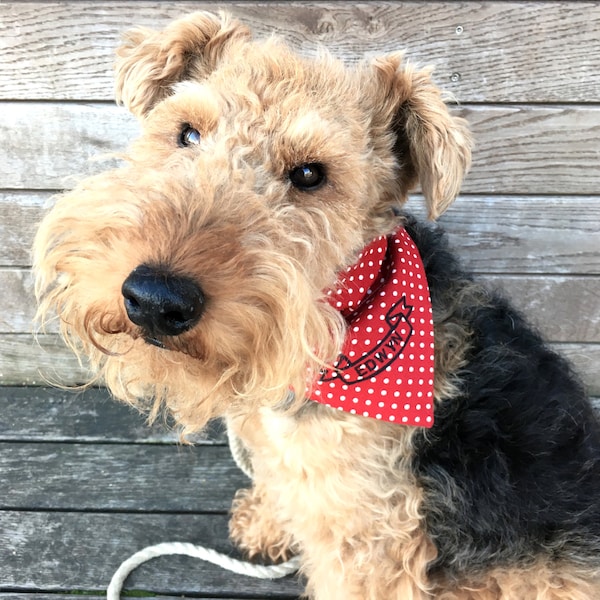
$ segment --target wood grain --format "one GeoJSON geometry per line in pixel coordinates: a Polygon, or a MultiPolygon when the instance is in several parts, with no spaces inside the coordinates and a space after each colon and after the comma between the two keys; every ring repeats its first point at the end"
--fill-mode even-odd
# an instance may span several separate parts
{"type": "Polygon", "coordinates": [[[110,154],[124,149],[127,142],[138,135],[139,129],[137,122],[125,109],[110,105],[86,104],[33,103],[7,103],[0,106],[0,139],[8,140],[7,157],[0,164],[0,180],[4,188],[13,190],[26,189],[62,189],[70,187],[81,177],[113,167],[119,163],[110,154]]]}
{"type": "Polygon", "coordinates": [[[539,328],[545,338],[553,342],[594,342],[600,340],[600,278],[593,277],[546,277],[490,275],[483,278],[490,288],[499,290],[501,294],[510,299],[517,309],[521,311],[531,323],[539,328]]]}
{"type": "Polygon", "coordinates": [[[195,10],[227,8],[254,29],[257,38],[277,32],[299,50],[312,54],[318,45],[325,45],[337,56],[349,62],[355,62],[364,55],[378,55],[406,48],[413,63],[436,65],[436,79],[463,102],[598,102],[600,91],[600,7],[597,2],[373,2],[353,3],[331,2],[268,2],[268,10],[261,2],[78,2],[74,10],[73,3],[7,2],[0,4],[0,99],[63,99],[106,100],[112,97],[112,75],[113,53],[122,31],[132,26],[162,27],[173,19],[195,10]]]}
{"type": "Polygon", "coordinates": [[[463,192],[493,194],[594,194],[598,192],[597,172],[600,159],[600,107],[548,107],[523,105],[519,106],[481,106],[465,108],[460,112],[469,122],[474,134],[475,144],[473,167],[463,186],[463,192]]]}
{"type": "MultiPolygon", "coordinates": [[[[75,600],[72,596],[85,596],[85,600],[106,600],[106,594],[99,592],[95,593],[81,590],[79,594],[72,593],[62,594],[53,592],[50,596],[39,593],[0,593],[0,600],[75,600]]],[[[135,590],[135,598],[149,598],[152,600],[173,600],[173,596],[165,596],[139,590],[135,590]]],[[[236,600],[232,595],[227,597],[211,598],[205,597],[205,600],[236,600]]],[[[239,600],[241,596],[237,596],[237,600],[239,600]]],[[[298,597],[294,596],[294,600],[298,597]]]]}
{"type": "MultiPolygon", "coordinates": [[[[73,592],[65,594],[56,593],[54,592],[49,596],[42,593],[4,593],[0,592],[0,600],[76,600],[73,596],[85,596],[85,600],[106,600],[106,594],[99,592],[96,593],[82,590],[78,590],[81,592],[77,594],[73,592]]],[[[149,598],[152,600],[173,600],[173,596],[165,596],[139,590],[135,590],[135,598],[149,598]]],[[[205,600],[236,600],[232,595],[227,597],[211,598],[205,597],[205,600]]],[[[237,600],[239,600],[241,596],[237,596],[237,600]]],[[[294,595],[293,600],[298,599],[294,595]]]]}
{"type": "Polygon", "coordinates": [[[71,386],[88,382],[90,378],[89,372],[79,364],[77,360],[56,335],[41,335],[34,339],[31,335],[23,334],[0,334],[0,385],[57,386],[71,386]]]}
{"type": "MultiPolygon", "coordinates": [[[[160,417],[153,424],[148,423],[145,415],[123,403],[113,400],[105,388],[92,388],[84,390],[71,390],[37,387],[18,387],[0,386],[0,442],[14,442],[26,440],[31,442],[123,444],[127,443],[144,444],[173,444],[182,441],[178,431],[169,417],[160,417]]],[[[204,433],[188,437],[188,441],[197,446],[226,444],[226,435],[220,420],[209,423],[204,433]]]]}
{"type": "MultiPolygon", "coordinates": [[[[600,187],[600,171],[597,167],[600,160],[600,106],[563,107],[529,106],[473,106],[456,111],[470,120],[477,145],[472,169],[463,185],[463,193],[482,194],[530,194],[534,195],[597,194],[600,187]]],[[[91,161],[92,157],[105,157],[112,152],[122,151],[139,132],[138,124],[124,109],[105,104],[10,103],[2,104],[0,114],[0,138],[10,141],[7,159],[0,162],[0,180],[5,189],[63,189],[74,182],[68,179],[81,177],[117,165],[117,160],[91,161]]]]}
{"type": "MultiPolygon", "coordinates": [[[[36,308],[31,274],[29,270],[15,269],[0,269],[0,288],[2,292],[2,310],[0,314],[0,333],[30,333],[34,331],[34,319],[36,308]]],[[[53,326],[53,331],[58,332],[57,328],[53,326]]]]}
{"type": "Polygon", "coordinates": [[[228,447],[222,446],[178,447],[174,445],[145,445],[57,443],[19,443],[0,443],[0,471],[4,487],[0,502],[0,510],[12,509],[29,510],[51,509],[56,510],[175,512],[179,513],[228,512],[236,489],[249,486],[249,481],[234,463],[228,447]]]}
{"type": "MultiPolygon", "coordinates": [[[[452,245],[463,259],[466,266],[476,272],[497,273],[566,274],[599,275],[600,268],[600,197],[545,197],[529,196],[507,197],[503,196],[491,197],[461,196],[440,220],[440,224],[449,231],[452,245]]],[[[418,206],[414,201],[407,206],[412,210],[418,206]]]]}
{"type": "MultiPolygon", "coordinates": [[[[184,541],[208,546],[225,553],[235,553],[228,540],[227,516],[220,515],[49,512],[0,511],[0,545],[3,549],[0,573],[0,590],[39,590],[47,592],[66,590],[104,590],[119,565],[133,553],[147,546],[168,541],[184,541]]],[[[300,586],[294,577],[273,581],[259,580],[225,572],[220,568],[196,559],[181,557],[163,557],[154,560],[135,571],[126,582],[126,589],[140,589],[164,594],[204,596],[209,595],[255,598],[288,598],[300,595],[300,586]]]]}
{"type": "Polygon", "coordinates": [[[7,192],[0,191],[0,266],[25,266],[31,264],[30,249],[36,227],[51,196],[47,193],[33,193],[25,191],[7,192]]]}

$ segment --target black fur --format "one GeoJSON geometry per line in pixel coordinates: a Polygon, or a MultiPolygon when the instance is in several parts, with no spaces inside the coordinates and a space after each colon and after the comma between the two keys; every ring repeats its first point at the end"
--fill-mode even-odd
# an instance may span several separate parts
{"type": "MultiPolygon", "coordinates": [[[[426,526],[440,553],[431,570],[450,575],[502,565],[524,564],[541,553],[577,563],[600,562],[600,426],[581,384],[566,361],[550,349],[542,339],[500,295],[482,290],[471,304],[462,301],[446,319],[467,322],[472,333],[468,365],[459,372],[459,396],[436,405],[435,426],[424,431],[418,437],[414,469],[426,494],[426,526]]],[[[443,312],[454,295],[473,282],[462,270],[439,229],[408,219],[407,229],[421,252],[430,284],[434,314],[443,312]]]]}

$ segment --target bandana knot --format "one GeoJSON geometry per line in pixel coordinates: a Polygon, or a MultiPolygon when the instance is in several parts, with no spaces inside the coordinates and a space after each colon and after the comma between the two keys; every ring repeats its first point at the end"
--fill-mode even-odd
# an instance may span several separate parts
{"type": "Polygon", "coordinates": [[[433,426],[433,408],[434,346],[431,302],[424,267],[416,245],[403,228],[388,236],[380,236],[363,249],[356,262],[339,275],[336,285],[327,292],[328,301],[344,316],[348,326],[343,349],[332,368],[323,370],[309,395],[310,399],[350,413],[401,424],[428,427],[433,426]]]}

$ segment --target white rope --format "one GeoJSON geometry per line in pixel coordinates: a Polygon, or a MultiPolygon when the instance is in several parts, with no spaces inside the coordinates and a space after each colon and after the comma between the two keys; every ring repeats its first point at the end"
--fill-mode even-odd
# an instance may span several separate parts
{"type": "Polygon", "coordinates": [[[235,559],[210,549],[188,543],[163,543],[148,547],[136,553],[124,562],[114,574],[107,590],[107,600],[120,600],[120,593],[124,582],[129,574],[142,564],[156,557],[167,555],[184,555],[189,556],[210,562],[238,574],[264,579],[276,579],[284,577],[297,571],[299,567],[299,558],[295,557],[284,563],[269,566],[253,564],[235,559]]]}
{"type": "Polygon", "coordinates": [[[230,451],[235,462],[238,467],[245,475],[251,479],[253,478],[253,469],[251,452],[241,439],[233,432],[233,428],[226,422],[228,440],[230,451]]]}
{"type": "MultiPolygon", "coordinates": [[[[251,563],[235,559],[211,549],[189,543],[173,542],[167,542],[147,547],[134,554],[122,564],[114,574],[107,589],[107,600],[120,600],[120,596],[123,585],[129,574],[142,564],[156,557],[168,555],[186,555],[209,562],[235,573],[252,577],[264,579],[278,579],[294,573],[299,570],[300,562],[299,557],[294,557],[286,562],[269,566],[251,563]]],[[[238,466],[248,477],[252,478],[253,472],[250,451],[228,426],[227,430],[230,447],[234,460],[238,466]]]]}

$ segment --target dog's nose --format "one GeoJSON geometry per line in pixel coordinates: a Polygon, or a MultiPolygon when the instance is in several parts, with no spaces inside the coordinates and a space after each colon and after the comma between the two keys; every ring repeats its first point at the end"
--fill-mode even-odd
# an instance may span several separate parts
{"type": "Polygon", "coordinates": [[[177,275],[142,264],[132,271],[122,285],[122,293],[128,318],[135,324],[143,328],[145,333],[152,336],[177,336],[189,330],[200,320],[205,304],[205,297],[198,284],[190,278],[177,275]]]}

